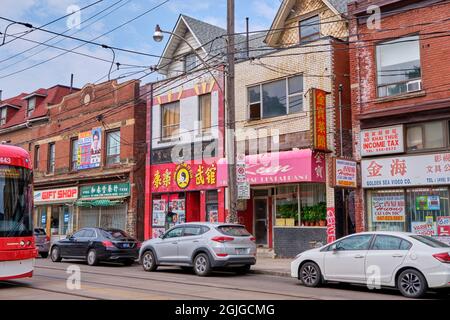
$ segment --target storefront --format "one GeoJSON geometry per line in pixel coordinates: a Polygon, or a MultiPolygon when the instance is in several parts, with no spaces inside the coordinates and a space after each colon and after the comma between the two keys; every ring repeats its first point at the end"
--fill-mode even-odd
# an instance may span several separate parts
{"type": "Polygon", "coordinates": [[[85,227],[90,227],[113,228],[127,231],[128,202],[130,195],[130,183],[113,183],[99,184],[80,186],[80,198],[76,203],[78,210],[78,217],[77,222],[78,229],[85,227]]]}
{"type": "Polygon", "coordinates": [[[73,232],[73,228],[75,209],[74,205],[78,198],[78,187],[70,187],[66,188],[52,189],[34,191],[34,204],[35,216],[34,226],[45,229],[47,234],[51,236],[51,240],[54,241],[58,240],[73,232]]]}
{"type": "Polygon", "coordinates": [[[157,237],[163,233],[169,228],[180,223],[196,221],[221,222],[225,221],[224,188],[219,188],[217,184],[217,165],[215,161],[209,162],[205,161],[201,163],[194,162],[177,164],[173,163],[154,165],[151,168],[151,188],[152,194],[151,201],[152,205],[151,220],[151,233],[153,238],[157,237]]]}
{"type": "MultiPolygon", "coordinates": [[[[256,237],[256,242],[259,247],[273,248],[276,255],[282,257],[290,257],[310,248],[316,243],[327,243],[327,209],[326,160],[324,153],[315,153],[309,149],[267,154],[245,156],[245,163],[247,180],[251,187],[250,199],[239,202],[239,221],[247,227],[256,237]]],[[[227,183],[226,169],[220,170],[219,180],[223,184],[227,183]]]]}
{"type": "Polygon", "coordinates": [[[412,156],[403,156],[362,160],[363,189],[365,188],[367,219],[367,230],[377,230],[404,231],[433,236],[446,243],[450,243],[450,217],[449,208],[450,166],[450,153],[433,154],[412,156]]]}

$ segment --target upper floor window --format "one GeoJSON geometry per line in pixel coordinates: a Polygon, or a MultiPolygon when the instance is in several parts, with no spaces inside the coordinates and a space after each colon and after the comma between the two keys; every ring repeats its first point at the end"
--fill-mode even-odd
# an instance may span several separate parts
{"type": "Polygon", "coordinates": [[[302,20],[299,23],[299,31],[300,43],[303,43],[312,41],[316,40],[320,38],[320,20],[318,15],[302,20]]]}
{"type": "Polygon", "coordinates": [[[211,118],[211,94],[207,94],[199,96],[199,111],[200,133],[203,133],[201,134],[210,133],[211,131],[211,123],[212,125],[211,118]]]}
{"type": "Polygon", "coordinates": [[[78,139],[74,138],[71,141],[71,156],[70,169],[71,171],[75,171],[77,170],[78,158],[78,139]]]}
{"type": "Polygon", "coordinates": [[[30,117],[35,109],[36,99],[35,97],[32,97],[27,100],[27,117],[30,117]]]}
{"type": "Polygon", "coordinates": [[[248,99],[249,119],[252,120],[280,116],[299,112],[303,110],[303,77],[300,75],[285,79],[259,85],[248,88],[248,99]]]}
{"type": "Polygon", "coordinates": [[[377,64],[377,75],[378,97],[392,96],[421,90],[421,67],[419,43],[419,36],[415,35],[381,43],[376,46],[377,64]]]}
{"type": "Polygon", "coordinates": [[[185,72],[189,72],[193,70],[197,67],[197,58],[196,54],[192,53],[185,56],[185,62],[184,60],[185,65],[184,66],[185,72]]]}
{"type": "Polygon", "coordinates": [[[4,125],[6,123],[7,111],[7,107],[4,107],[0,109],[0,125],[4,125]]]}
{"type": "Polygon", "coordinates": [[[108,165],[115,164],[119,164],[120,162],[120,130],[115,130],[117,131],[113,131],[107,132],[106,139],[107,139],[107,143],[106,150],[107,148],[106,160],[106,164],[108,165]]]}
{"type": "Polygon", "coordinates": [[[55,143],[49,143],[48,148],[47,169],[48,173],[54,173],[55,171],[55,143]]]}
{"type": "Polygon", "coordinates": [[[161,117],[162,115],[161,124],[162,128],[161,129],[162,139],[168,139],[176,137],[179,133],[180,123],[180,105],[178,101],[174,103],[166,104],[161,106],[161,117]]]}
{"type": "Polygon", "coordinates": [[[446,122],[442,121],[434,121],[432,122],[428,122],[408,125],[406,130],[407,132],[407,151],[411,152],[416,151],[427,149],[438,149],[443,148],[447,146],[446,137],[446,122]]]}
{"type": "Polygon", "coordinates": [[[39,145],[35,145],[34,150],[34,168],[37,169],[39,168],[40,156],[40,147],[39,145]]]}

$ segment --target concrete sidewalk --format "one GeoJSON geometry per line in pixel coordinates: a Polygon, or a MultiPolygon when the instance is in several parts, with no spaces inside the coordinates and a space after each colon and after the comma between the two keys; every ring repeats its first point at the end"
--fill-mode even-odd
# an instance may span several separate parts
{"type": "Polygon", "coordinates": [[[293,259],[276,259],[269,257],[259,257],[258,255],[256,264],[251,268],[252,272],[258,274],[262,274],[273,275],[277,276],[290,277],[290,264],[293,259]]]}

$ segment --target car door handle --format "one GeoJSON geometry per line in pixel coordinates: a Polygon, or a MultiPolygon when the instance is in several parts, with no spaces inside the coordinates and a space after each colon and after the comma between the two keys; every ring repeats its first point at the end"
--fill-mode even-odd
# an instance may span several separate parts
{"type": "Polygon", "coordinates": [[[402,258],[405,256],[400,254],[399,254],[396,254],[392,255],[392,257],[397,258],[402,258]]]}
{"type": "Polygon", "coordinates": [[[362,255],[355,255],[354,258],[359,259],[361,259],[365,257],[362,255]]]}
{"type": "Polygon", "coordinates": [[[172,244],[178,244],[178,242],[172,242],[172,244]]]}
{"type": "Polygon", "coordinates": [[[192,242],[196,243],[201,242],[199,240],[195,240],[192,242]]]}

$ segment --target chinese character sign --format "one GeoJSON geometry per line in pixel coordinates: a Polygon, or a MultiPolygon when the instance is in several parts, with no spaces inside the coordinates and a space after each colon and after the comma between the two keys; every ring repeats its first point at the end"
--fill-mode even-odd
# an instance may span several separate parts
{"type": "Polygon", "coordinates": [[[361,140],[361,155],[364,156],[380,155],[384,154],[403,153],[404,151],[404,133],[403,125],[396,126],[386,127],[372,129],[362,130],[360,138],[361,140]]]}
{"type": "Polygon", "coordinates": [[[352,188],[357,188],[357,165],[356,161],[347,160],[343,159],[335,159],[334,165],[335,175],[335,187],[352,188]]]}
{"type": "Polygon", "coordinates": [[[438,154],[414,156],[408,156],[385,158],[363,160],[361,164],[362,184],[364,188],[371,188],[394,187],[404,186],[427,185],[445,185],[450,184],[450,152],[443,154],[438,154]]]}
{"type": "Polygon", "coordinates": [[[101,128],[95,128],[89,131],[79,133],[78,140],[77,169],[81,170],[100,167],[101,163],[101,154],[102,136],[102,132],[101,128]]]}
{"type": "Polygon", "coordinates": [[[398,195],[388,196],[382,195],[384,196],[372,196],[372,214],[373,222],[405,222],[405,197],[402,195],[398,195]]]}
{"type": "Polygon", "coordinates": [[[326,97],[327,93],[324,91],[319,89],[313,88],[311,91],[311,103],[313,123],[313,134],[314,150],[320,150],[325,151],[328,149],[327,144],[327,124],[326,101],[326,97]]]}

